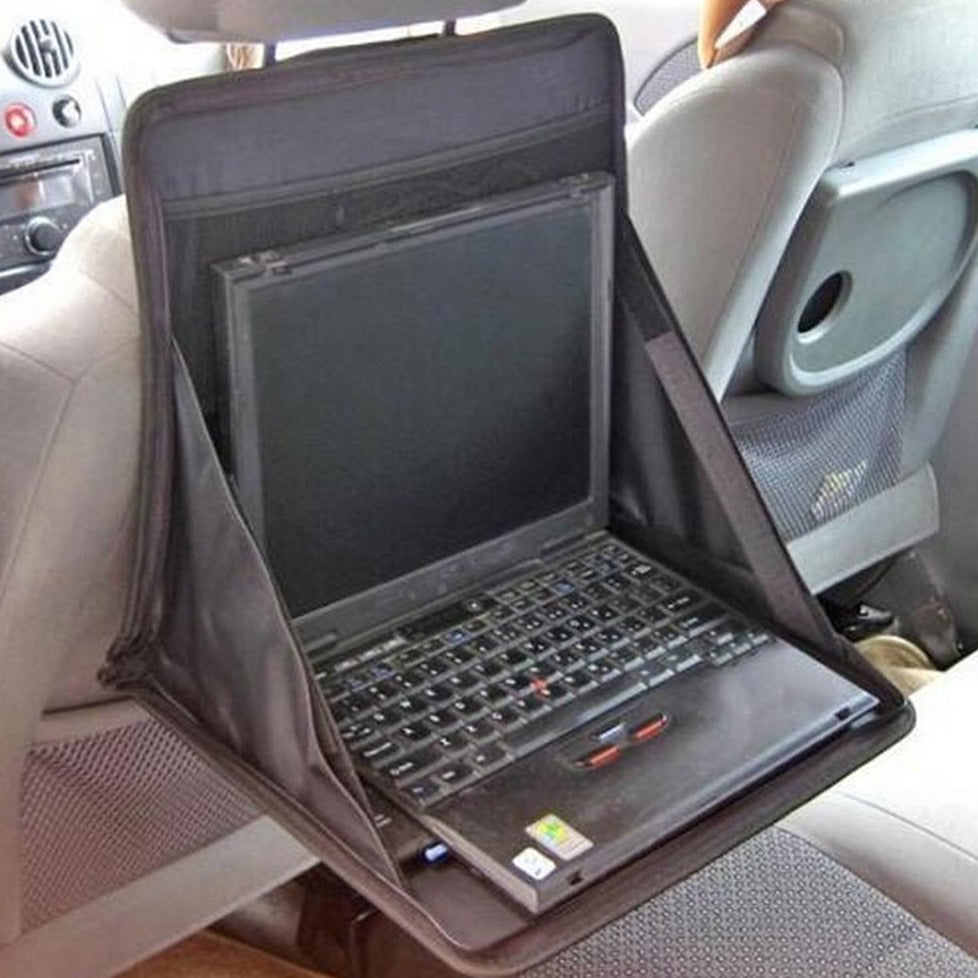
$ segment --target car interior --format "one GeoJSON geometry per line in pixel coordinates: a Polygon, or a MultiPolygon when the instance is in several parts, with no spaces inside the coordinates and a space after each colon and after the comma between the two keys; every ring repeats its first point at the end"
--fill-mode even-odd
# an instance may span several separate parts
{"type": "Polygon", "coordinates": [[[140,434],[145,412],[143,342],[121,156],[127,112],[143,93],[181,79],[251,70],[327,48],[406,44],[431,35],[478,34],[545,18],[597,12],[615,24],[624,61],[629,213],[642,245],[797,570],[843,636],[912,700],[916,726],[902,741],[725,856],[525,974],[535,976],[978,975],[978,779],[969,753],[978,733],[973,702],[978,693],[978,533],[973,486],[978,473],[978,345],[978,7],[970,0],[786,0],[771,4],[685,0],[342,0],[264,2],[92,0],[35,5],[17,0],[0,10],[0,664],[0,976],[149,977],[233,975],[431,976],[457,974],[351,891],[314,854],[159,719],[102,683],[101,668],[121,626],[139,556],[140,434]],[[362,923],[370,942],[351,952],[351,921],[362,923]]]}

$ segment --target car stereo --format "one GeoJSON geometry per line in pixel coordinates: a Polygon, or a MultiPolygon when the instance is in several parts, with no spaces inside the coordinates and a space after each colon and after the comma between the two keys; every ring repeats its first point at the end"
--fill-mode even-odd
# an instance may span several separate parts
{"type": "Polygon", "coordinates": [[[101,138],[93,137],[27,151],[4,154],[0,159],[0,292],[30,280],[43,272],[70,230],[95,204],[115,195],[101,138]]]}

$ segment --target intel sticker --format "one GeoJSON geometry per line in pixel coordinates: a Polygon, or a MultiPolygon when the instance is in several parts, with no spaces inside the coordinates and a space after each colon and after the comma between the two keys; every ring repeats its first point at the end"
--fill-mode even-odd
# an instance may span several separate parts
{"type": "Polygon", "coordinates": [[[563,860],[568,861],[582,854],[592,847],[592,842],[557,816],[551,813],[526,827],[527,834],[546,849],[563,860]]]}

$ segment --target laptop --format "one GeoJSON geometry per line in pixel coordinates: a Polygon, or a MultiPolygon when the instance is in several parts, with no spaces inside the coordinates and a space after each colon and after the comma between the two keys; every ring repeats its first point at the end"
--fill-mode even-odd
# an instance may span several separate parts
{"type": "Polygon", "coordinates": [[[541,913],[683,828],[858,720],[877,704],[875,698],[611,533],[608,516],[614,186],[609,176],[581,176],[483,200],[432,216],[224,261],[213,268],[227,407],[223,449],[241,505],[262,544],[322,690],[360,775],[397,818],[383,820],[395,836],[407,823],[433,839],[426,856],[459,858],[531,913],[541,913]]]}

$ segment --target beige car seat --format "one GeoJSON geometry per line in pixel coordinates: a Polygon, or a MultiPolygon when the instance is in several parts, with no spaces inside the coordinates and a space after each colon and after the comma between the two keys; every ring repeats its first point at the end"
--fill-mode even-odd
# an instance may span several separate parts
{"type": "Polygon", "coordinates": [[[47,276],[0,297],[0,676],[0,974],[8,976],[70,975],[75,978],[108,974],[209,922],[314,863],[309,854],[202,763],[178,739],[128,701],[111,698],[100,686],[96,674],[121,622],[133,556],[141,400],[139,336],[134,277],[124,202],[119,197],[96,208],[72,231],[47,276]]]}

